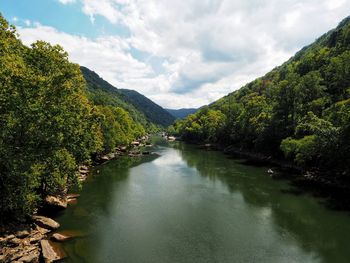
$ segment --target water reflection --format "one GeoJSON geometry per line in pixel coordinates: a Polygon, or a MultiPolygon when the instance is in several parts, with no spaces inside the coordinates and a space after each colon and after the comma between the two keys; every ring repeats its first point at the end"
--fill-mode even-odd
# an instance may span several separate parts
{"type": "Polygon", "coordinates": [[[287,193],[291,186],[285,181],[272,180],[266,173],[266,168],[247,166],[228,158],[220,152],[203,151],[182,143],[174,142],[169,147],[165,141],[159,141],[153,150],[160,156],[152,155],[136,159],[127,157],[96,168],[95,175],[84,187],[82,194],[77,205],[68,209],[58,218],[63,230],[78,230],[86,235],[63,245],[70,257],[67,262],[198,262],[348,262],[350,252],[347,248],[347,241],[350,237],[350,220],[346,214],[327,210],[312,197],[308,195],[295,196],[287,193]]]}
{"type": "Polygon", "coordinates": [[[347,241],[350,237],[350,218],[346,213],[327,210],[321,203],[310,195],[306,193],[296,196],[288,193],[297,191],[286,181],[276,181],[267,176],[266,171],[267,167],[256,167],[244,165],[237,161],[227,159],[227,156],[217,152],[207,151],[203,151],[199,155],[195,147],[182,144],[183,143],[173,143],[173,147],[180,150],[179,152],[188,165],[197,169],[201,176],[210,178],[212,180],[219,180],[225,184],[232,193],[237,192],[241,193],[244,201],[248,204],[261,209],[273,222],[274,228],[281,236],[288,235],[296,239],[299,245],[303,250],[315,255],[317,261],[326,262],[349,262],[350,258],[350,251],[348,247],[347,241]]]}

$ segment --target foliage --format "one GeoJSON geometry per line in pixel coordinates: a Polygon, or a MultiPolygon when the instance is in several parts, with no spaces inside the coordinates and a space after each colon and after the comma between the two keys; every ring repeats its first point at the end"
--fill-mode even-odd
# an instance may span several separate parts
{"type": "Polygon", "coordinates": [[[77,178],[78,164],[90,161],[92,154],[103,151],[109,151],[119,144],[127,144],[136,138],[144,134],[143,126],[132,118],[127,111],[119,107],[94,105],[88,98],[85,81],[78,65],[69,62],[67,53],[59,46],[54,46],[39,40],[30,47],[24,46],[18,38],[15,27],[9,25],[4,18],[0,16],[0,158],[0,221],[16,219],[24,219],[26,215],[30,215],[46,195],[59,193],[78,182],[77,178]]]}
{"type": "Polygon", "coordinates": [[[101,78],[94,72],[84,67],[80,67],[87,84],[89,98],[97,105],[102,105],[106,106],[109,105],[125,109],[135,121],[140,123],[150,132],[154,132],[159,130],[162,128],[156,126],[168,126],[175,120],[171,115],[158,105],[144,96],[133,90],[121,89],[116,88],[106,81],[101,78]]]}
{"type": "Polygon", "coordinates": [[[206,110],[201,109],[183,120],[176,121],[168,130],[186,140],[197,141],[210,141],[228,145],[232,145],[245,150],[268,154],[280,159],[282,154],[304,168],[316,167],[325,170],[345,174],[350,173],[350,47],[350,18],[347,18],[335,29],[324,35],[313,44],[304,48],[288,61],[264,76],[250,83],[238,90],[211,104],[206,110]],[[202,120],[209,118],[213,110],[219,112],[224,115],[218,123],[212,122],[210,127],[206,127],[202,120]]]}

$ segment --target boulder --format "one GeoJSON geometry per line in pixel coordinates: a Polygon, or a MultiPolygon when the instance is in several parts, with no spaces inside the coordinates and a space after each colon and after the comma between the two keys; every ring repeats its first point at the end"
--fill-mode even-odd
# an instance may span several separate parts
{"type": "Polygon", "coordinates": [[[9,243],[17,246],[21,244],[22,240],[21,242],[21,239],[17,238],[13,238],[9,240],[9,243]]]}
{"type": "Polygon", "coordinates": [[[40,256],[39,250],[37,246],[31,245],[33,246],[24,246],[26,247],[21,246],[14,248],[8,248],[3,251],[3,261],[0,262],[39,262],[39,254],[40,256]],[[28,261],[27,257],[32,255],[35,257],[31,257],[33,261],[28,261]],[[24,260],[21,259],[24,258],[24,260]]]}
{"type": "MultiPolygon", "coordinates": [[[[39,233],[43,235],[47,234],[48,233],[52,231],[50,230],[45,228],[39,227],[41,226],[36,225],[36,228],[39,233]]],[[[32,232],[31,237],[33,234],[32,232]]]]}
{"type": "Polygon", "coordinates": [[[0,237],[0,244],[5,244],[11,240],[15,238],[15,235],[12,234],[4,237],[0,237]]]}
{"type": "Polygon", "coordinates": [[[84,165],[80,165],[79,168],[80,171],[89,171],[89,170],[88,166],[84,165]]]}
{"type": "Polygon", "coordinates": [[[15,233],[15,236],[18,238],[24,238],[28,236],[29,234],[30,233],[26,230],[22,230],[24,231],[19,231],[15,233]]]}
{"type": "Polygon", "coordinates": [[[87,170],[79,170],[79,173],[85,175],[89,173],[89,171],[87,170]]]}
{"type": "Polygon", "coordinates": [[[59,242],[63,242],[68,240],[72,238],[73,237],[69,235],[64,233],[55,233],[51,236],[51,240],[52,239],[59,242]]]}
{"type": "Polygon", "coordinates": [[[41,243],[42,254],[45,262],[47,263],[54,262],[60,260],[61,260],[66,257],[66,255],[62,248],[56,244],[48,240],[41,240],[40,245],[41,243]]]}
{"type": "Polygon", "coordinates": [[[103,161],[108,161],[109,159],[109,157],[105,155],[106,156],[103,156],[99,159],[103,161]]]}
{"type": "Polygon", "coordinates": [[[68,205],[73,205],[77,204],[77,198],[72,198],[68,200],[68,205]]]}
{"type": "Polygon", "coordinates": [[[66,197],[54,196],[53,196],[50,195],[45,198],[46,205],[47,204],[55,207],[64,209],[67,208],[67,201],[66,197]]]}
{"type": "Polygon", "coordinates": [[[107,155],[108,159],[111,160],[116,158],[116,157],[115,153],[111,153],[107,155]]]}
{"type": "Polygon", "coordinates": [[[68,194],[67,197],[67,201],[69,205],[76,204],[77,202],[77,197],[81,196],[78,194],[68,194]]]}
{"type": "Polygon", "coordinates": [[[40,240],[44,238],[44,234],[42,234],[42,233],[38,231],[33,233],[29,236],[29,242],[32,244],[38,243],[40,240]]]}
{"type": "Polygon", "coordinates": [[[140,142],[138,141],[133,141],[131,144],[131,145],[138,146],[140,145],[140,142]]]}
{"type": "Polygon", "coordinates": [[[56,229],[60,227],[59,223],[50,218],[49,218],[42,216],[33,216],[33,221],[34,219],[35,223],[41,227],[48,229],[52,229],[52,230],[56,229]]]}
{"type": "Polygon", "coordinates": [[[81,196],[79,195],[81,194],[67,194],[67,198],[68,200],[71,199],[75,199],[81,196]]]}
{"type": "Polygon", "coordinates": [[[33,251],[29,254],[24,256],[19,259],[18,258],[18,262],[29,263],[39,263],[39,261],[40,253],[38,249],[33,251]]]}

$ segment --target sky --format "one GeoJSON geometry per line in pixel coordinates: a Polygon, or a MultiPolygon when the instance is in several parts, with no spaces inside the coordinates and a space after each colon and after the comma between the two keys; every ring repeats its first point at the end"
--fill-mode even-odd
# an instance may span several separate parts
{"type": "Polygon", "coordinates": [[[15,25],[24,44],[29,45],[37,40],[43,40],[63,46],[70,56],[71,61],[87,67],[118,88],[134,89],[166,108],[187,108],[198,107],[212,102],[239,88],[284,62],[300,49],[336,26],[339,22],[350,14],[350,0],[0,0],[0,11],[10,23],[15,25]]]}

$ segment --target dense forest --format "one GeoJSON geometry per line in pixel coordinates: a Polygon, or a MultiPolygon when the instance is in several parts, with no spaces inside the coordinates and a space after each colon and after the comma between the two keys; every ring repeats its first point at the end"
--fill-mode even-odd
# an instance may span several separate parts
{"type": "Polygon", "coordinates": [[[134,118],[145,126],[150,130],[158,130],[163,126],[168,126],[174,122],[175,118],[164,109],[143,95],[134,90],[124,89],[118,89],[103,79],[94,72],[85,67],[80,67],[87,84],[91,100],[96,104],[120,106],[128,110],[134,118]]]}
{"type": "Polygon", "coordinates": [[[23,219],[34,211],[47,195],[56,194],[74,185],[80,184],[77,179],[78,164],[89,163],[92,155],[109,152],[118,145],[126,145],[144,134],[148,123],[141,114],[125,101],[110,98],[108,103],[104,102],[107,95],[89,87],[83,77],[79,65],[69,62],[67,53],[58,45],[53,46],[40,40],[29,47],[23,45],[14,27],[9,25],[4,18],[0,16],[0,157],[0,221],[23,219]]]}
{"type": "Polygon", "coordinates": [[[169,128],[169,132],[189,141],[218,143],[242,151],[264,154],[276,158],[284,158],[296,164],[303,169],[316,169],[334,177],[337,175],[344,180],[348,180],[350,169],[350,17],[341,22],[337,28],[325,34],[312,44],[304,48],[288,61],[270,72],[263,77],[259,78],[236,91],[188,116],[185,120],[179,120],[169,128]]]}

